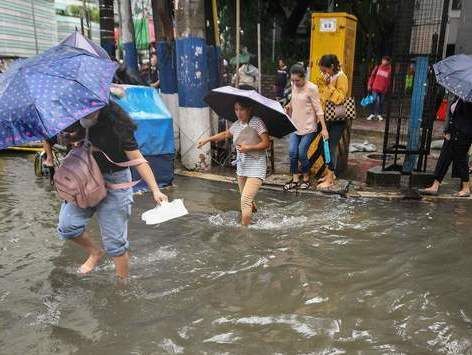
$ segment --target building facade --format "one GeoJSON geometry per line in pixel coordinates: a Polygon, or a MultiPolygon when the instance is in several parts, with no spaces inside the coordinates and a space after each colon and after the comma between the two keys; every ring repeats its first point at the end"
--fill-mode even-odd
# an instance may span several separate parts
{"type": "Polygon", "coordinates": [[[57,31],[55,15],[54,0],[0,0],[0,57],[8,58],[23,57],[28,57],[41,52],[57,43],[57,31]]]}
{"type": "MultiPolygon", "coordinates": [[[[67,13],[68,6],[81,6],[82,1],[60,0],[0,0],[0,58],[6,59],[11,58],[21,58],[33,56],[53,46],[62,40],[74,30],[81,30],[81,21],[79,17],[75,17],[67,13]]],[[[98,22],[91,22],[91,29],[92,40],[99,44],[100,41],[100,30],[98,22]]],[[[97,2],[88,0],[88,6],[97,8],[97,2]]]]}

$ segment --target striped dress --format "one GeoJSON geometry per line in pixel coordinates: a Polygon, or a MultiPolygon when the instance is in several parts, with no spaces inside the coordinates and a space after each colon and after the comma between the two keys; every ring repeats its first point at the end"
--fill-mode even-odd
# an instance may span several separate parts
{"type": "MultiPolygon", "coordinates": [[[[264,180],[266,176],[267,166],[266,157],[266,153],[265,149],[260,151],[252,151],[248,153],[241,153],[237,150],[237,175],[243,177],[249,177],[258,178],[264,180]]],[[[259,117],[252,117],[249,122],[249,127],[254,128],[259,136],[268,132],[264,123],[259,117]]],[[[230,126],[230,132],[233,137],[233,142],[235,142],[241,132],[248,124],[243,123],[238,120],[230,126]]]]}

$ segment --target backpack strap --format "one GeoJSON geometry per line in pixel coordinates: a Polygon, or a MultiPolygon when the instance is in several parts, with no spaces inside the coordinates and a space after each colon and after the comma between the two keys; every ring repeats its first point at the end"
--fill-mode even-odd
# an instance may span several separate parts
{"type": "MultiPolygon", "coordinates": [[[[124,162],[116,162],[111,159],[105,152],[95,146],[91,146],[92,152],[98,152],[102,154],[108,161],[117,166],[125,168],[140,165],[149,162],[143,158],[139,158],[131,160],[124,162]]],[[[131,188],[138,184],[142,180],[140,179],[138,180],[129,182],[114,184],[106,183],[106,187],[111,190],[122,189],[126,189],[131,188]]]]}

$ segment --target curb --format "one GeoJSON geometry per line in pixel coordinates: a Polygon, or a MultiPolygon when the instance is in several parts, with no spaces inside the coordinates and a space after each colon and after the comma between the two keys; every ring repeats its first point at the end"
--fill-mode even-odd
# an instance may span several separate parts
{"type": "MultiPolygon", "coordinates": [[[[389,192],[367,191],[351,191],[349,188],[346,193],[328,192],[324,192],[313,190],[305,190],[289,191],[288,193],[308,194],[318,196],[328,196],[337,195],[341,197],[354,198],[380,199],[390,201],[408,200],[422,202],[457,202],[459,201],[472,202],[472,197],[466,198],[459,198],[451,195],[429,196],[417,196],[420,198],[412,197],[411,195],[400,192],[389,192]]],[[[188,171],[177,169],[174,172],[176,176],[195,178],[208,181],[224,183],[229,183],[237,185],[237,181],[235,177],[221,175],[194,171],[188,171]]],[[[260,189],[275,191],[283,193],[287,193],[282,190],[282,186],[280,184],[268,183],[264,183],[260,189]]]]}

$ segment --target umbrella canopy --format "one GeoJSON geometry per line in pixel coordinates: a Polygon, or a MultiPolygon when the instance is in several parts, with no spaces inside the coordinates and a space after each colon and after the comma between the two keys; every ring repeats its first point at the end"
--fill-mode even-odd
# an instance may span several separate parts
{"type": "Polygon", "coordinates": [[[204,99],[212,109],[220,116],[233,122],[237,121],[237,117],[234,111],[234,103],[240,98],[245,98],[251,101],[253,105],[253,115],[261,118],[264,122],[271,136],[280,138],[294,131],[295,128],[279,102],[267,98],[253,90],[243,90],[228,86],[213,89],[204,99]]]}
{"type": "Polygon", "coordinates": [[[59,44],[85,50],[90,53],[102,58],[106,59],[110,59],[108,53],[100,46],[85,37],[80,33],[78,31],[74,31],[59,44]]]}
{"type": "Polygon", "coordinates": [[[63,45],[58,45],[35,57],[14,63],[5,74],[0,75],[0,149],[15,145],[19,145],[31,141],[42,140],[53,136],[85,116],[98,110],[108,104],[110,85],[117,66],[115,62],[95,56],[84,50],[63,45]]]}
{"type": "Polygon", "coordinates": [[[472,102],[472,56],[462,54],[451,56],[433,65],[436,76],[437,82],[451,92],[465,101],[472,102]]]}

